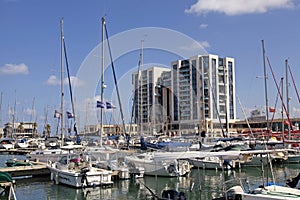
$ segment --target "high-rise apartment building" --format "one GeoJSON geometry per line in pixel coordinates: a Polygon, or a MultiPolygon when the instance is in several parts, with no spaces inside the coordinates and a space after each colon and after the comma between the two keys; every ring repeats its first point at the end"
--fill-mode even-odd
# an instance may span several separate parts
{"type": "Polygon", "coordinates": [[[171,63],[171,69],[156,67],[152,67],[132,74],[132,81],[135,95],[134,106],[134,118],[141,132],[146,133],[150,133],[156,131],[190,132],[196,129],[209,131],[218,129],[221,134],[221,130],[229,130],[229,123],[236,120],[235,76],[235,66],[234,59],[229,57],[222,58],[217,55],[210,54],[206,55],[198,55],[187,59],[175,61],[171,63]]]}
{"type": "Polygon", "coordinates": [[[134,94],[133,113],[134,121],[138,126],[138,131],[142,133],[152,134],[156,132],[161,131],[164,118],[165,112],[167,112],[164,107],[164,103],[167,104],[164,99],[163,91],[164,89],[163,79],[165,73],[170,72],[170,69],[161,67],[154,66],[140,71],[134,72],[132,75],[132,82],[134,90],[134,94]]]}
{"type": "Polygon", "coordinates": [[[171,74],[173,98],[172,99],[172,123],[178,123],[179,130],[190,130],[196,127],[200,129],[206,130],[214,128],[220,128],[229,129],[228,125],[230,121],[234,121],[236,118],[235,82],[234,59],[229,57],[221,58],[216,55],[209,54],[207,55],[199,55],[183,60],[178,60],[171,63],[171,74]]]}

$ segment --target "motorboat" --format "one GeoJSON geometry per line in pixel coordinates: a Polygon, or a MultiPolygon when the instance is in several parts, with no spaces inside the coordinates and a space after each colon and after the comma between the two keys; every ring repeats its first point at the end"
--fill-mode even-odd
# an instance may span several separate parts
{"type": "Polygon", "coordinates": [[[1,140],[0,143],[0,149],[5,149],[7,150],[14,149],[14,147],[15,143],[13,139],[9,138],[5,138],[1,140]]]}
{"type": "Polygon", "coordinates": [[[82,158],[78,158],[77,154],[70,154],[63,156],[59,161],[53,162],[48,160],[47,166],[51,173],[51,180],[55,181],[56,184],[64,184],[75,188],[88,187],[105,186],[109,186],[113,184],[112,179],[112,172],[113,171],[90,166],[92,165],[87,161],[83,161],[82,158]]]}

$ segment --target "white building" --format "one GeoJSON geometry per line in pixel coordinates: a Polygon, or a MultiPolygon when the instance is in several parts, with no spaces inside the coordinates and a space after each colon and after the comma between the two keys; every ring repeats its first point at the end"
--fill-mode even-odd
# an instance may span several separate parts
{"type": "MultiPolygon", "coordinates": [[[[120,124],[104,124],[102,127],[104,135],[106,136],[108,135],[123,134],[122,127],[122,125],[120,124]]],[[[99,130],[101,127],[100,123],[96,125],[85,125],[84,127],[84,131],[79,134],[82,135],[91,135],[95,136],[99,135],[99,130]]],[[[137,125],[135,124],[125,124],[126,133],[130,133],[132,135],[136,135],[137,133],[137,125]]]]}
{"type": "Polygon", "coordinates": [[[207,55],[198,55],[187,59],[175,61],[171,63],[171,69],[156,67],[149,68],[141,71],[140,73],[134,72],[132,76],[132,82],[134,90],[134,121],[140,128],[141,133],[168,132],[186,133],[205,130],[207,132],[212,132],[218,134],[224,133],[230,129],[229,124],[235,122],[236,118],[235,69],[234,59],[229,57],[221,58],[217,55],[209,54],[207,55]]]}
{"type": "Polygon", "coordinates": [[[224,130],[229,129],[228,124],[236,120],[235,79],[234,59],[229,57],[221,58],[217,55],[207,54],[209,55],[198,55],[185,60],[179,60],[172,62],[172,70],[171,75],[173,96],[172,101],[172,119],[173,123],[178,123],[178,129],[181,131],[188,130],[192,130],[199,126],[199,130],[205,130],[211,132],[212,129],[223,127],[224,130]]]}
{"type": "Polygon", "coordinates": [[[33,122],[16,122],[12,123],[9,123],[5,124],[4,132],[3,136],[6,137],[27,137],[31,138],[39,136],[38,135],[37,130],[38,126],[37,123],[33,122]]]}

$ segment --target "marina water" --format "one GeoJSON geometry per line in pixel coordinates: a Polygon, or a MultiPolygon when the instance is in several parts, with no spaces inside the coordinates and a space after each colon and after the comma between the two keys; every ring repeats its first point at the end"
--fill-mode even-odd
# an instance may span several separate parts
{"type": "MultiPolygon", "coordinates": [[[[150,190],[160,197],[163,190],[169,189],[173,189],[184,192],[188,200],[209,200],[221,196],[222,192],[230,186],[230,184],[234,184],[234,180],[238,181],[247,178],[250,189],[253,189],[263,182],[261,177],[261,167],[249,167],[242,169],[238,169],[231,171],[193,169],[189,176],[185,177],[170,178],[166,177],[158,177],[146,176],[142,179],[130,180],[121,180],[115,181],[112,187],[106,188],[96,188],[76,189],[61,185],[57,185],[52,181],[50,181],[50,176],[35,178],[25,178],[16,180],[16,195],[18,200],[26,200],[30,199],[39,200],[79,200],[83,199],[112,200],[128,200],[151,199],[150,190]]],[[[299,164],[290,164],[288,165],[278,164],[273,166],[273,170],[276,181],[276,183],[284,185],[286,180],[297,175],[300,171],[299,164]]],[[[5,166],[5,161],[10,158],[25,159],[25,156],[7,155],[0,155],[0,162],[1,166],[5,166]]],[[[269,177],[272,177],[270,171],[269,174],[264,173],[269,177]]],[[[272,182],[271,178],[265,181],[272,182]]]]}

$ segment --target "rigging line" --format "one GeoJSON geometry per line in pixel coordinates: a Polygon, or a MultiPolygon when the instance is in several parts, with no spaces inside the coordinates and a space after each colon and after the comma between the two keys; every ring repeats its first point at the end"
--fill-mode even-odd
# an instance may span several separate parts
{"type": "MultiPolygon", "coordinates": [[[[136,109],[135,104],[137,100],[139,95],[138,94],[138,93],[140,89],[139,87],[141,87],[140,80],[141,82],[140,78],[141,80],[140,76],[141,72],[139,71],[141,71],[142,59],[142,47],[140,51],[140,56],[138,64],[137,83],[138,81],[137,86],[137,88],[135,88],[134,93],[133,101],[132,106],[131,117],[130,122],[129,135],[130,135],[132,127],[132,122],[134,115],[135,115],[135,120],[136,122],[137,118],[135,114],[133,113],[135,113],[136,109]]],[[[140,108],[137,109],[140,110],[140,108]]]]}
{"type": "Polygon", "coordinates": [[[298,98],[299,103],[300,103],[300,99],[297,87],[295,83],[295,82],[291,69],[289,64],[288,63],[288,68],[292,79],[295,90],[298,98]]]}
{"type": "Polygon", "coordinates": [[[253,139],[254,137],[255,139],[254,133],[253,135],[252,129],[250,125],[247,117],[243,106],[241,102],[239,97],[237,96],[238,101],[242,110],[243,115],[244,115],[247,125],[250,131],[250,133],[253,139]]]}
{"type": "MultiPolygon", "coordinates": [[[[278,92],[280,97],[281,101],[284,102],[283,99],[283,97],[281,93],[277,82],[275,78],[274,72],[271,65],[268,57],[266,57],[267,59],[268,64],[271,71],[272,75],[274,81],[278,92]]],[[[284,103],[282,103],[284,109],[289,123],[289,125],[293,131],[293,127],[291,125],[291,121],[289,116],[289,112],[288,114],[287,109],[284,103]]]]}
{"type": "Polygon", "coordinates": [[[72,88],[70,76],[69,67],[67,55],[67,51],[65,43],[65,40],[63,40],[63,44],[64,48],[65,59],[67,71],[68,78],[69,88],[70,95],[71,101],[72,110],[74,117],[74,122],[75,120],[75,112],[73,98],[72,88]]]}
{"type": "Polygon", "coordinates": [[[67,55],[67,51],[65,41],[63,37],[63,39],[64,55],[66,64],[68,79],[69,85],[69,89],[71,101],[72,111],[73,115],[72,117],[74,120],[74,130],[76,137],[77,135],[76,118],[75,111],[75,110],[73,98],[72,87],[71,82],[69,69],[69,65],[67,55]]]}
{"type": "Polygon", "coordinates": [[[120,107],[120,111],[121,117],[124,133],[125,135],[126,131],[124,120],[124,117],[122,107],[120,96],[118,85],[116,77],[116,74],[113,60],[112,55],[111,49],[108,36],[108,33],[107,28],[105,23],[104,25],[105,31],[108,47],[111,63],[113,75],[117,93],[119,105],[120,107]]]}
{"type": "MultiPolygon", "coordinates": [[[[278,91],[277,93],[274,107],[275,109],[275,113],[274,111],[271,119],[270,126],[271,127],[272,127],[274,118],[275,116],[277,104],[279,95],[278,91]]],[[[281,87],[280,86],[280,88],[281,88],[281,87]]]]}

